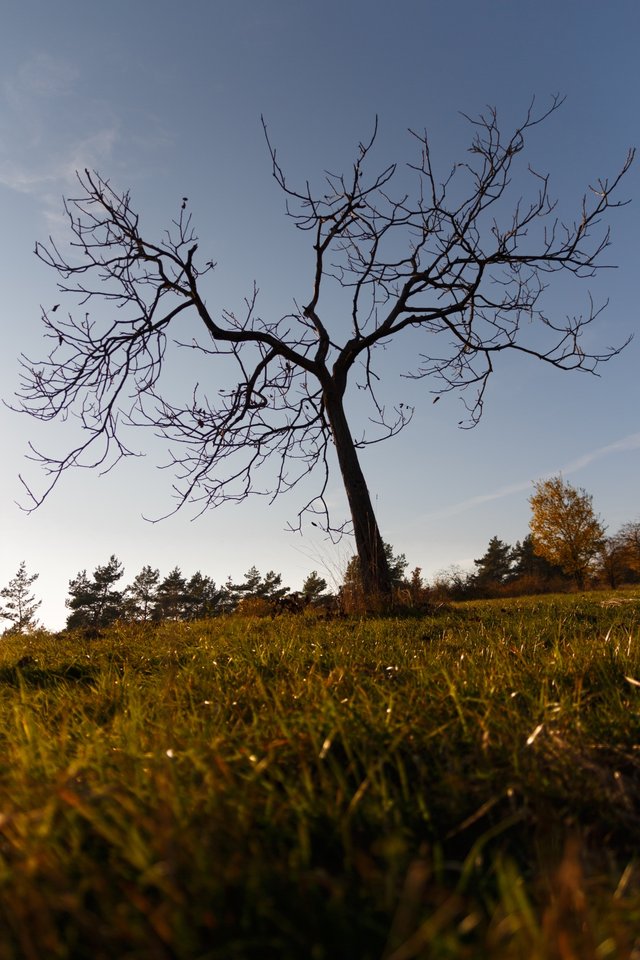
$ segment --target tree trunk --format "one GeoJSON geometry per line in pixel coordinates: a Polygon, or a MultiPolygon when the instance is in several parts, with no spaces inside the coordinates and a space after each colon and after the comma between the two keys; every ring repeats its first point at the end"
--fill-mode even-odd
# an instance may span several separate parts
{"type": "Polygon", "coordinates": [[[391,581],[383,543],[364,476],[345,414],[341,397],[324,392],[325,410],[331,427],[339,465],[350,508],[364,594],[367,601],[384,602],[391,596],[391,581]]]}

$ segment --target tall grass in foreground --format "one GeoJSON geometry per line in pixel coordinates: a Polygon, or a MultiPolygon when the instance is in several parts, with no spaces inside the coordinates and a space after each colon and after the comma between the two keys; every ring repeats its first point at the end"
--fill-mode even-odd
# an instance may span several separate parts
{"type": "Polygon", "coordinates": [[[640,958],[640,653],[639,600],[603,606],[604,594],[587,596],[467,603],[422,619],[316,622],[308,618],[231,618],[189,625],[117,626],[97,641],[69,635],[2,638],[0,654],[0,957],[34,960],[140,958],[279,958],[407,960],[411,958],[640,958]]]}

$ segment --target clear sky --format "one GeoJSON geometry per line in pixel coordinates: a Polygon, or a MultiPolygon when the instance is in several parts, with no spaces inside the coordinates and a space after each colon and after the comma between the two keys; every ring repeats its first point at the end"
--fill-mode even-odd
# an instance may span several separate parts
{"type": "MultiPolygon", "coordinates": [[[[58,302],[56,277],[33,256],[34,242],[61,230],[61,197],[74,194],[74,169],[94,167],[119,187],[131,189],[134,204],[151,231],[166,226],[187,194],[204,250],[219,264],[207,287],[208,306],[238,308],[256,280],[262,315],[287,313],[294,299],[308,303],[313,260],[309,239],[287,222],[259,123],[263,113],[280,160],[293,179],[320,182],[324,169],[348,170],[377,113],[381,125],[375,156],[380,165],[415,160],[415,147],[406,128],[427,129],[442,172],[464,157],[469,131],[459,112],[474,114],[494,104],[506,129],[521,118],[534,94],[542,105],[556,91],[567,96],[565,107],[532,137],[527,160],[552,174],[551,187],[566,215],[573,215],[588,184],[614,173],[640,138],[638,47],[640,5],[634,0],[607,5],[591,0],[394,0],[184,0],[111,0],[107,6],[75,0],[26,0],[4,5],[0,50],[1,394],[10,403],[18,382],[18,354],[41,355],[40,308],[58,302]]],[[[459,431],[460,400],[448,395],[434,407],[428,384],[398,380],[403,348],[389,358],[388,397],[416,404],[415,420],[401,436],[365,451],[362,459],[384,538],[429,576],[453,564],[470,565],[494,534],[511,544],[527,535],[531,483],[558,471],[593,494],[595,507],[611,531],[640,516],[639,337],[621,356],[604,367],[600,378],[556,372],[537,362],[504,357],[488,390],[484,419],[474,431],[459,431]]],[[[19,471],[38,489],[43,479],[24,459],[29,440],[53,453],[65,450],[66,425],[43,425],[2,408],[0,414],[2,436],[0,585],[5,585],[23,560],[36,573],[42,620],[53,629],[64,625],[68,581],[82,569],[92,570],[114,553],[124,562],[127,582],[147,563],[166,573],[177,564],[187,576],[199,569],[218,582],[240,578],[251,565],[280,572],[293,590],[313,568],[337,575],[354,549],[347,540],[335,548],[309,526],[299,537],[284,531],[303,503],[296,491],[270,506],[262,499],[219,509],[194,521],[190,509],[159,524],[144,520],[170,508],[171,476],[158,469],[164,450],[140,432],[134,440],[149,456],[127,462],[105,477],[86,471],[68,474],[36,514],[23,514],[19,471]]],[[[634,202],[614,215],[608,261],[619,267],[578,288],[561,284],[548,290],[547,308],[562,317],[586,310],[588,292],[610,304],[588,341],[595,350],[619,343],[638,328],[640,163],[636,162],[621,192],[634,202]]],[[[346,515],[346,503],[337,476],[330,495],[338,515],[346,515]]],[[[181,363],[174,384],[189,394],[189,366],[181,363]]]]}

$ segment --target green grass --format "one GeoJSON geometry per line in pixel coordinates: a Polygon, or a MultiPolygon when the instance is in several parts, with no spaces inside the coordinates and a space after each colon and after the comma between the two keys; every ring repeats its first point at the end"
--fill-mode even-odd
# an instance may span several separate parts
{"type": "Polygon", "coordinates": [[[224,619],[187,625],[118,626],[94,641],[67,634],[1,638],[0,656],[0,957],[36,960],[137,958],[366,960],[420,958],[612,958],[640,956],[640,684],[640,595],[627,592],[628,601],[606,606],[607,594],[459,604],[424,618],[316,622],[302,617],[224,619]]]}

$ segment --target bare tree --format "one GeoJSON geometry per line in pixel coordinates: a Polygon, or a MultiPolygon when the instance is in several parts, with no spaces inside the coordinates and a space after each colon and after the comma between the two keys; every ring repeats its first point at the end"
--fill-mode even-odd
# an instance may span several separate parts
{"type": "Polygon", "coordinates": [[[616,539],[623,549],[626,564],[628,568],[636,574],[640,574],[640,521],[637,520],[624,523],[617,535],[616,539]]]}
{"type": "Polygon", "coordinates": [[[291,186],[265,130],[274,179],[286,197],[287,213],[298,229],[309,234],[312,261],[309,300],[287,315],[266,320],[258,314],[256,286],[240,314],[211,308],[205,299],[205,280],[215,264],[201,261],[186,197],[169,231],[159,241],[145,236],[128,192],[118,193],[105,178],[87,170],[79,176],[80,194],[64,203],[72,237],[71,252],[63,252],[52,238],[35,253],[60,276],[59,291],[76,296],[79,312],[66,315],[43,309],[42,320],[53,349],[43,362],[24,357],[20,407],[43,421],[77,414],[83,429],[81,441],[60,460],[31,450],[50,475],[44,494],[29,494],[37,507],[69,466],[109,466],[132,452],[123,439],[123,424],[149,424],[172,445],[178,503],[196,502],[202,510],[258,492],[276,496],[319,469],[319,489],[298,513],[297,530],[305,513],[314,515],[324,529],[335,532],[325,501],[333,445],[347,496],[366,594],[390,594],[390,580],[383,544],[357,451],[400,432],[414,411],[401,403],[388,410],[377,389],[385,372],[380,350],[393,339],[412,333],[420,336],[420,357],[408,376],[428,379],[432,394],[467,390],[465,427],[477,423],[496,355],[509,350],[527,354],[555,367],[591,371],[622,348],[588,355],[580,336],[600,312],[591,305],[586,315],[561,319],[544,312],[543,295],[550,273],[569,273],[580,279],[594,276],[610,239],[602,220],[609,209],[621,205],[612,195],[633,159],[631,151],[618,175],[591,187],[573,221],[560,221],[549,191],[549,176],[528,168],[533,194],[507,205],[510,182],[528,133],[560,107],[557,96],[547,110],[535,114],[533,104],[511,136],[503,137],[493,108],[473,120],[469,156],[442,179],[435,171],[427,133],[413,133],[418,158],[401,178],[394,163],[377,173],[368,173],[378,124],[368,142],[360,144],[349,175],[326,174],[321,188],[291,186]],[[179,344],[223,365],[224,378],[235,365],[234,385],[209,392],[195,382],[189,397],[176,404],[161,377],[171,334],[188,312],[201,323],[201,337],[179,344]],[[345,410],[345,390],[355,378],[372,403],[371,432],[354,439],[345,410]],[[320,303],[331,283],[343,289],[347,298],[344,314],[327,316],[320,303]],[[269,489],[258,487],[257,474],[268,460],[278,466],[269,489]],[[83,310],[97,300],[114,308],[104,320],[83,310]]]}

